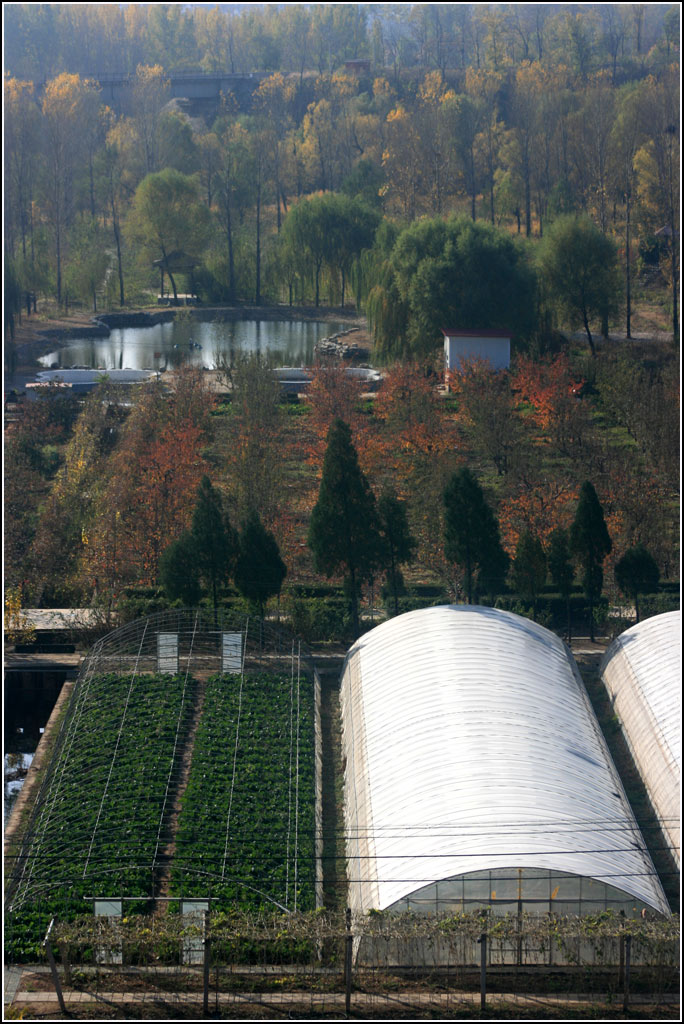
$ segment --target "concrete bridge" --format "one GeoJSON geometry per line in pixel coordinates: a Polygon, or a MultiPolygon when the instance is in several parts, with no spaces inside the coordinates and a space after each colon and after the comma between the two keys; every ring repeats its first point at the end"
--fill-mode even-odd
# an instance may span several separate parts
{"type": "MultiPolygon", "coordinates": [[[[251,110],[253,92],[259,87],[262,80],[270,76],[271,72],[228,73],[179,72],[166,75],[170,83],[169,99],[188,99],[189,112],[196,116],[210,115],[218,110],[222,96],[233,95],[240,113],[247,113],[251,110]]],[[[84,74],[83,77],[94,79],[100,86],[102,103],[107,105],[118,113],[131,114],[132,94],[136,75],[118,74],[84,74]]],[[[45,81],[36,84],[36,97],[40,97],[46,85],[45,81]]]]}
{"type": "MultiPolygon", "coordinates": [[[[170,88],[169,99],[178,98],[186,98],[198,106],[218,106],[222,94],[233,93],[241,111],[247,111],[251,106],[252,95],[264,78],[269,77],[270,73],[262,72],[239,74],[222,73],[218,74],[208,74],[200,72],[183,72],[169,74],[170,88]]],[[[117,110],[123,110],[128,106],[135,79],[134,75],[122,76],[102,75],[97,78],[101,88],[102,101],[117,110]]]]}

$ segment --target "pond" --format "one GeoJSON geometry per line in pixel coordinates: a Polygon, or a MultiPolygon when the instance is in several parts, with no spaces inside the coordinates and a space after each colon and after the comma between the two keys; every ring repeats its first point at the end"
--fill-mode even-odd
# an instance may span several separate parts
{"type": "Polygon", "coordinates": [[[307,366],[313,363],[315,342],[349,327],[343,322],[254,320],[212,321],[183,320],[143,327],[112,328],[109,337],[84,337],[46,355],[39,360],[42,366],[64,368],[77,366],[95,369],[150,369],[159,370],[190,364],[213,369],[232,364],[239,355],[259,352],[268,357],[275,366],[307,366]]]}

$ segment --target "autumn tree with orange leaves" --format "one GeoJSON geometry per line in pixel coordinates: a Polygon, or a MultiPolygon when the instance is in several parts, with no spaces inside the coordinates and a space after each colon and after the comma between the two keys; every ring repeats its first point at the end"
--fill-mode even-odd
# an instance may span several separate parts
{"type": "Polygon", "coordinates": [[[87,550],[83,554],[84,574],[97,589],[101,600],[107,600],[124,585],[134,583],[157,583],[159,559],[162,551],[190,525],[198,485],[207,468],[202,452],[209,436],[211,397],[202,379],[201,371],[188,368],[176,374],[173,393],[167,394],[159,383],[151,384],[135,405],[107,468],[107,480],[97,503],[87,550]]]}

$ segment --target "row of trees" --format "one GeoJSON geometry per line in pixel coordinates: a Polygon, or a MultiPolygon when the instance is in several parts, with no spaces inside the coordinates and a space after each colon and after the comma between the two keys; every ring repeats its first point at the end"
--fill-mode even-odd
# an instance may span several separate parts
{"type": "Polygon", "coordinates": [[[548,65],[569,62],[584,75],[597,67],[609,67],[616,76],[647,59],[668,59],[678,42],[678,10],[666,4],[589,4],[578,8],[555,4],[400,4],[321,4],[185,6],[174,4],[143,5],[131,3],[112,6],[99,4],[57,5],[12,4],[5,17],[6,58],[13,74],[35,77],[68,69],[87,74],[130,73],[143,61],[155,60],[176,71],[197,67],[209,72],[243,72],[284,69],[302,74],[308,68],[321,73],[339,66],[344,60],[364,57],[395,71],[416,67],[443,70],[470,66],[500,68],[533,58],[548,65]]]}
{"type": "MultiPolygon", "coordinates": [[[[570,533],[584,479],[596,482],[613,546],[606,568],[610,599],[616,601],[620,562],[633,547],[646,546],[666,580],[677,573],[678,363],[652,344],[639,360],[635,351],[601,349],[593,359],[563,354],[542,359],[517,356],[510,372],[497,374],[476,365],[452,379],[452,394],[440,398],[432,379],[414,365],[394,364],[373,400],[360,398],[358,385],[339,368],[320,367],[303,404],[282,403],[276,379],[259,360],[245,360],[231,370],[233,400],[216,408],[201,371],[180,371],[170,392],[153,383],[132,404],[107,382],[82,405],[61,396],[27,404],[8,435],[5,456],[6,579],[9,586],[22,585],[30,603],[57,607],[94,601],[108,608],[119,607],[131,588],[159,586],[166,548],[192,531],[202,476],[209,475],[233,524],[246,524],[256,508],[265,530],[275,535],[291,588],[318,586],[343,538],[332,526],[317,562],[307,540],[317,503],[336,511],[336,500],[320,490],[330,424],[342,417],[357,455],[348,461],[362,470],[378,498],[366,497],[379,519],[367,557],[374,581],[386,576],[385,598],[398,610],[407,548],[413,557],[412,575],[453,596],[469,594],[468,575],[450,546],[445,556],[447,509],[442,497],[461,470],[468,468],[475,476],[497,521],[480,508],[471,536],[500,537],[470,576],[471,596],[492,599],[505,580],[533,606],[539,591],[540,558],[532,558],[532,586],[514,569],[520,545],[544,550],[552,580],[556,531],[570,533]]],[[[200,582],[213,598],[214,578],[189,543],[181,545],[187,570],[174,572],[200,582]]],[[[355,564],[354,573],[357,593],[366,568],[355,564]]],[[[375,519],[370,511],[360,526],[375,519]]],[[[341,567],[333,575],[350,575],[341,567]]]]}
{"type": "Polygon", "coordinates": [[[164,551],[160,559],[159,576],[160,582],[170,600],[179,600],[187,606],[194,606],[200,599],[202,581],[211,593],[214,610],[218,605],[219,591],[232,576],[239,593],[257,607],[263,619],[265,605],[269,598],[279,593],[287,571],[273,534],[264,528],[256,508],[252,509],[240,532],[235,531],[225,510],[220,492],[213,487],[206,474],[200,484],[190,527],[164,551]]]}
{"type": "MultiPolygon", "coordinates": [[[[549,577],[568,606],[568,636],[571,629],[569,601],[575,574],[573,557],[582,569],[582,585],[588,603],[591,639],[595,639],[593,609],[603,589],[603,563],[612,546],[602,509],[592,483],[583,484],[571,530],[554,529],[546,552],[539,536],[526,529],[520,536],[512,562],[502,547],[498,522],[473,472],[464,467],[451,477],[444,492],[445,520],[444,550],[447,559],[462,568],[464,595],[469,603],[484,593],[492,600],[504,589],[509,570],[512,588],[524,601],[530,601],[535,619],[538,599],[549,577]]],[[[359,604],[361,585],[384,573],[395,615],[399,611],[398,597],[404,590],[401,566],[412,561],[417,544],[410,531],[405,504],[388,488],[377,502],[365,474],[360,468],[349,425],[337,418],[329,429],[318,498],[311,515],[308,538],[316,569],[327,577],[344,575],[354,634],[360,633],[359,604]]],[[[216,610],[220,591],[232,577],[239,592],[256,606],[262,619],[267,599],[280,593],[287,571],[273,533],[265,529],[256,510],[252,509],[239,534],[231,525],[219,492],[205,475],[199,486],[190,528],[165,549],[160,559],[159,578],[168,598],[192,606],[200,600],[203,582],[216,610]]],[[[639,620],[638,595],[655,591],[660,578],[656,563],[642,544],[628,550],[616,565],[616,578],[623,593],[634,600],[639,620]]]]}
{"type": "Polygon", "coordinates": [[[52,293],[61,302],[112,303],[144,298],[158,281],[151,262],[181,248],[197,261],[196,285],[209,300],[344,300],[351,275],[359,300],[383,283],[393,225],[428,213],[442,218],[455,210],[528,236],[545,234],[549,223],[563,213],[585,213],[618,249],[625,286],[628,334],[636,254],[662,269],[670,286],[674,332],[677,325],[679,182],[679,75],[674,52],[671,66],[641,70],[620,86],[607,70],[581,76],[565,65],[548,69],[538,57],[514,69],[472,68],[452,82],[440,70],[397,85],[381,75],[370,81],[343,73],[323,74],[304,84],[278,71],[257,85],[250,114],[239,113],[230,96],[211,127],[168,106],[170,82],[162,65],[139,65],[132,81],[130,110],[121,117],[101,106],[98,82],[65,71],[39,89],[31,80],[5,80],[5,243],[9,293],[21,309],[21,291],[52,293]],[[357,267],[358,253],[369,250],[381,215],[386,229],[371,257],[357,267]],[[333,192],[328,205],[301,209],[303,195],[333,192]]]}
{"type": "MultiPolygon", "coordinates": [[[[594,640],[594,608],[603,590],[603,562],[613,548],[601,506],[591,481],[583,483],[570,531],[558,528],[551,533],[547,553],[538,535],[527,529],[521,533],[512,562],[503,548],[498,522],[473,472],[465,466],[451,477],[442,495],[445,508],[444,550],[447,560],[459,566],[463,574],[463,593],[469,603],[485,593],[491,601],[504,590],[509,570],[512,587],[523,599],[531,602],[535,619],[537,603],[548,576],[568,605],[568,636],[571,629],[569,601],[575,574],[573,558],[582,571],[581,583],[589,606],[590,636],[594,640]]],[[[392,493],[385,490],[378,503],[360,466],[347,423],[337,418],[329,429],[318,500],[311,515],[308,538],[317,570],[328,577],[343,574],[351,604],[354,632],[359,632],[358,598],[362,582],[371,582],[380,568],[385,568],[396,615],[403,582],[400,566],[412,560],[416,544],[409,527],[404,504],[392,493]]],[[[637,622],[639,617],[638,595],[655,591],[660,578],[656,563],[641,543],[629,549],[616,565],[616,578],[623,593],[636,601],[637,622]]]]}

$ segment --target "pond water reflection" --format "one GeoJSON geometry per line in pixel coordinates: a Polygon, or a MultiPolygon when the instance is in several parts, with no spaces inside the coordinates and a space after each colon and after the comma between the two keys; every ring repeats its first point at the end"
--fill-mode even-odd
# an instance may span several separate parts
{"type": "Polygon", "coordinates": [[[75,340],[67,346],[43,356],[39,361],[45,367],[57,366],[63,368],[76,366],[107,369],[156,369],[172,368],[185,363],[213,369],[218,366],[233,363],[238,355],[258,352],[268,356],[275,366],[304,366],[312,364],[314,345],[319,340],[344,329],[347,325],[340,322],[243,320],[206,322],[188,320],[143,327],[113,328],[107,338],[94,337],[75,340]]]}

